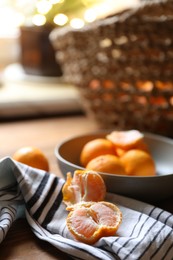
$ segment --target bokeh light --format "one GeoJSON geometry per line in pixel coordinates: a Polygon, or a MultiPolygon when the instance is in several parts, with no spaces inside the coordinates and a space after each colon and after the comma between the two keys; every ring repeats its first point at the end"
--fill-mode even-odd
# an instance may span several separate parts
{"type": "Polygon", "coordinates": [[[33,16],[32,20],[33,24],[37,26],[41,26],[45,24],[46,24],[46,17],[44,15],[40,14],[37,14],[33,16]]]}
{"type": "Polygon", "coordinates": [[[82,19],[78,18],[74,18],[70,20],[70,23],[71,27],[76,28],[74,29],[79,29],[83,27],[85,23],[84,22],[82,19]]]}
{"type": "Polygon", "coordinates": [[[68,17],[64,14],[57,14],[54,18],[54,20],[53,20],[55,24],[60,25],[58,26],[62,26],[65,25],[68,21],[68,17]]]}
{"type": "Polygon", "coordinates": [[[37,12],[40,14],[46,14],[51,10],[52,6],[52,5],[49,1],[45,0],[40,0],[42,1],[38,1],[36,4],[37,12]]]}
{"type": "Polygon", "coordinates": [[[84,18],[86,22],[90,22],[89,23],[94,21],[95,19],[96,21],[97,16],[95,11],[93,10],[95,9],[87,9],[84,14],[84,18]]]}

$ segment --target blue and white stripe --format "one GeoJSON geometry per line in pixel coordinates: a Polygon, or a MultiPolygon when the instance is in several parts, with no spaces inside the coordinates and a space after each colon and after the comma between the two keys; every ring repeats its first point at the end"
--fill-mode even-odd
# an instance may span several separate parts
{"type": "Polygon", "coordinates": [[[16,162],[9,158],[5,158],[0,161],[0,243],[4,240],[7,233],[14,220],[17,218],[19,206],[24,204],[26,218],[36,236],[41,239],[48,242],[71,257],[77,259],[96,259],[111,260],[115,259],[120,260],[146,260],[150,259],[155,260],[173,260],[173,215],[170,213],[158,208],[139,201],[114,194],[107,193],[106,200],[116,204],[121,209],[123,216],[123,220],[115,236],[101,238],[96,244],[92,246],[76,241],[69,232],[66,226],[66,218],[68,214],[62,201],[62,188],[65,181],[52,174],[37,170],[16,162]],[[4,176],[7,176],[8,181],[4,181],[4,176]]]}

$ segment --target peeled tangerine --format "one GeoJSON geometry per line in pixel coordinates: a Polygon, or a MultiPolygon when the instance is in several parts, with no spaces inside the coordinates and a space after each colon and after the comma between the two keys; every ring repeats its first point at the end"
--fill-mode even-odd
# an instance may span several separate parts
{"type": "Polygon", "coordinates": [[[111,203],[103,201],[105,197],[106,193],[106,189],[105,184],[101,176],[97,172],[89,170],[78,170],[74,172],[73,178],[70,172],[67,174],[67,178],[66,182],[63,187],[63,202],[67,205],[66,210],[70,211],[67,217],[66,221],[68,229],[77,240],[88,244],[92,244],[98,241],[101,237],[114,235],[118,228],[122,220],[122,214],[118,207],[111,203]]]}
{"type": "Polygon", "coordinates": [[[82,204],[78,204],[69,214],[67,218],[67,226],[69,230],[76,239],[80,241],[88,244],[92,244],[98,241],[101,237],[106,236],[110,236],[114,235],[118,228],[122,220],[122,214],[118,207],[111,203],[103,201],[99,202],[86,202],[82,204]]]}
{"type": "Polygon", "coordinates": [[[128,150],[135,149],[144,150],[144,151],[149,153],[149,149],[146,143],[145,144],[144,136],[140,131],[136,130],[130,130],[126,131],[113,131],[105,137],[115,145],[117,155],[121,156],[128,150]]]}
{"type": "Polygon", "coordinates": [[[106,193],[106,187],[104,182],[101,176],[96,172],[88,170],[84,171],[80,170],[76,170],[74,173],[73,178],[70,172],[67,173],[67,178],[66,182],[63,187],[62,191],[63,195],[63,199],[64,203],[69,206],[73,205],[82,201],[99,201],[104,200],[106,193]]]}

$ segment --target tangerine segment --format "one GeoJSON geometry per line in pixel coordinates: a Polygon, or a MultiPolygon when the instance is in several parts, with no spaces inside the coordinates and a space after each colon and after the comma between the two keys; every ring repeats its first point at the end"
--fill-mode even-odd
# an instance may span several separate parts
{"type": "Polygon", "coordinates": [[[118,157],[114,155],[106,154],[108,155],[102,155],[97,157],[93,159],[87,164],[86,168],[92,170],[100,172],[115,174],[125,175],[126,173],[123,165],[118,157]]]}
{"type": "Polygon", "coordinates": [[[13,159],[17,161],[25,164],[35,168],[41,169],[47,171],[49,171],[49,164],[48,160],[44,154],[41,150],[35,147],[31,146],[25,146],[27,147],[23,147],[17,150],[12,157],[13,159]]]}
{"type": "Polygon", "coordinates": [[[110,141],[105,138],[97,138],[95,139],[90,141],[85,144],[81,152],[80,158],[80,162],[82,166],[86,167],[87,163],[94,158],[101,155],[106,154],[115,154],[115,148],[111,141],[110,141]]]}
{"type": "Polygon", "coordinates": [[[125,153],[121,158],[121,161],[128,175],[143,176],[152,176],[156,175],[156,172],[155,163],[151,155],[144,151],[136,149],[132,150],[130,150],[125,153]]]}
{"type": "Polygon", "coordinates": [[[140,131],[136,130],[130,130],[128,131],[114,131],[107,135],[106,138],[112,142],[115,146],[126,150],[132,149],[133,147],[137,145],[138,142],[142,142],[140,141],[143,140],[144,136],[140,131]]]}
{"type": "Polygon", "coordinates": [[[72,178],[71,172],[67,173],[67,179],[64,185],[62,190],[63,196],[63,200],[66,205],[72,205],[78,203],[82,201],[99,201],[104,200],[106,193],[106,187],[104,182],[102,178],[97,172],[88,170],[82,171],[84,170],[76,170],[72,178]]]}
{"type": "Polygon", "coordinates": [[[68,229],[77,240],[89,244],[93,244],[98,241],[101,237],[110,236],[114,236],[122,220],[122,213],[118,207],[111,203],[102,201],[103,202],[92,202],[77,204],[69,214],[66,220],[68,229]]]}

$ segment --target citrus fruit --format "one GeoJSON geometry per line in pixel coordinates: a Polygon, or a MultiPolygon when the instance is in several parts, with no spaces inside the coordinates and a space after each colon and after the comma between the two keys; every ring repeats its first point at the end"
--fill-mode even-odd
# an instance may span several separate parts
{"type": "Polygon", "coordinates": [[[80,161],[81,165],[85,167],[90,160],[100,155],[107,154],[115,154],[115,148],[111,141],[110,141],[105,138],[96,138],[86,143],[83,148],[81,152],[80,159],[80,161]]]}
{"type": "Polygon", "coordinates": [[[145,176],[153,176],[156,174],[155,163],[151,156],[151,155],[144,151],[136,149],[127,151],[120,159],[124,167],[126,172],[128,175],[145,176]]]}
{"type": "Polygon", "coordinates": [[[73,209],[68,215],[66,221],[68,229],[77,240],[89,244],[93,244],[99,240],[102,237],[115,235],[116,232],[122,220],[122,214],[119,208],[115,205],[111,203],[102,201],[100,202],[88,202],[76,205],[73,209]]]}
{"type": "Polygon", "coordinates": [[[144,136],[140,131],[136,130],[131,130],[127,131],[114,131],[107,135],[106,138],[112,142],[115,146],[125,150],[128,150],[133,148],[137,146],[139,142],[140,143],[142,147],[142,145],[141,143],[144,137],[144,136]]]}
{"type": "Polygon", "coordinates": [[[41,150],[35,147],[31,146],[25,146],[27,147],[23,147],[17,150],[12,157],[13,159],[17,161],[25,164],[35,168],[41,169],[47,171],[49,171],[49,164],[48,160],[44,154],[41,150]]]}
{"type": "Polygon", "coordinates": [[[80,170],[76,170],[74,173],[73,178],[71,172],[68,172],[66,181],[62,189],[64,203],[69,206],[78,203],[82,201],[99,201],[104,200],[106,193],[106,187],[104,182],[101,176],[96,172],[88,170],[84,170],[84,171],[80,170]]]}
{"type": "Polygon", "coordinates": [[[122,175],[126,174],[124,167],[121,162],[119,158],[119,157],[109,154],[105,154],[107,155],[101,155],[95,158],[90,161],[89,162],[86,167],[88,169],[100,172],[102,172],[114,174],[118,174],[122,175]]]}
{"type": "Polygon", "coordinates": [[[128,148],[124,148],[116,147],[115,146],[116,154],[120,157],[126,153],[126,151],[133,149],[137,149],[142,150],[148,153],[150,153],[148,145],[147,145],[143,139],[140,140],[136,143],[132,145],[134,146],[127,149],[128,148]]]}

